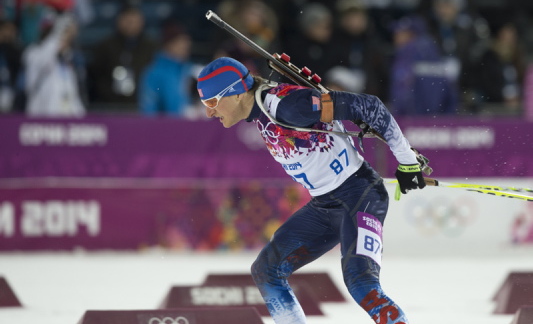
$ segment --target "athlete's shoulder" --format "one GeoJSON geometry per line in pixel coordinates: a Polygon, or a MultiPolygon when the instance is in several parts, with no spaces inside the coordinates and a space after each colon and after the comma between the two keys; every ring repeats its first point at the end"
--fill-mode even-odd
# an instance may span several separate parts
{"type": "Polygon", "coordinates": [[[317,122],[320,116],[320,93],[318,90],[301,86],[289,84],[280,84],[270,90],[268,94],[275,95],[278,99],[275,115],[279,121],[292,125],[302,127],[307,127],[317,122]]]}

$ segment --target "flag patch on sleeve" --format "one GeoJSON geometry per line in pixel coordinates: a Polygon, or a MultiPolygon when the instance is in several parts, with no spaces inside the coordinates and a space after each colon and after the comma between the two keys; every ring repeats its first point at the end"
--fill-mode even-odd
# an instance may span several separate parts
{"type": "Polygon", "coordinates": [[[321,109],[321,105],[320,98],[316,97],[317,96],[312,96],[312,107],[313,111],[320,111],[321,109]]]}

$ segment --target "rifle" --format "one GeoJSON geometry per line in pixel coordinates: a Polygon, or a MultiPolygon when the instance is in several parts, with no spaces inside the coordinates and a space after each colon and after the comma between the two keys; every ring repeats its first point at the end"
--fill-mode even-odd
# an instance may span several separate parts
{"type": "MultiPolygon", "coordinates": [[[[206,18],[245,43],[267,60],[269,67],[299,85],[316,89],[322,93],[323,110],[330,115],[324,118],[324,111],[320,120],[330,122],[333,117],[333,105],[329,94],[330,90],[321,84],[321,77],[314,73],[307,67],[300,68],[290,62],[290,56],[284,53],[280,55],[276,53],[271,54],[255,43],[244,35],[228,24],[212,11],[210,9],[206,14],[206,18]]],[[[386,143],[385,138],[362,120],[352,120],[352,122],[360,128],[361,132],[346,132],[346,135],[353,136],[357,136],[361,151],[364,152],[363,143],[363,138],[368,137],[377,138],[386,143]]],[[[411,147],[415,153],[422,170],[426,175],[430,175],[433,171],[429,165],[429,160],[416,149],[411,147]]]]}
{"type": "MultiPolygon", "coordinates": [[[[241,33],[225,22],[213,12],[211,10],[206,13],[206,18],[244,42],[267,60],[270,67],[277,72],[293,81],[294,83],[319,90],[323,94],[327,94],[331,91],[321,84],[321,78],[306,67],[301,69],[290,62],[290,57],[286,54],[270,54],[241,33]]],[[[428,177],[424,178],[426,185],[460,189],[493,195],[501,197],[505,197],[528,201],[533,201],[533,197],[514,193],[509,193],[508,191],[533,193],[533,189],[470,184],[442,182],[428,177]]],[[[374,137],[386,142],[382,135],[378,133],[367,124],[360,120],[351,121],[360,128],[362,132],[346,132],[345,135],[354,136],[358,136],[360,149],[364,152],[362,141],[363,137],[374,137]]],[[[429,160],[413,147],[410,147],[415,153],[423,171],[426,175],[430,175],[433,170],[428,166],[429,160]]],[[[397,183],[396,179],[384,179],[386,183],[397,183]]],[[[397,196],[396,200],[400,199],[397,196]]]]}

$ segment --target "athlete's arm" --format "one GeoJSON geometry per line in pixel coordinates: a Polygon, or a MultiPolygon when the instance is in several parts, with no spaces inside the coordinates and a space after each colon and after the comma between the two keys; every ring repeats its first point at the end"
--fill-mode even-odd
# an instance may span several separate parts
{"type": "Polygon", "coordinates": [[[417,164],[416,155],[411,149],[409,142],[404,136],[400,128],[392,115],[379,98],[375,96],[366,94],[357,94],[339,91],[332,91],[330,93],[334,102],[334,119],[341,120],[362,120],[384,137],[384,138],[400,164],[417,164]]]}
{"type": "MultiPolygon", "coordinates": [[[[384,137],[398,161],[400,164],[416,164],[417,162],[415,153],[411,149],[411,147],[394,118],[378,97],[366,94],[358,94],[340,91],[331,91],[330,94],[334,103],[334,120],[362,120],[384,137]]],[[[287,124],[299,127],[309,127],[320,121],[320,111],[316,105],[316,101],[320,99],[320,91],[313,89],[302,89],[292,93],[281,100],[276,113],[276,119],[287,124]]]]}

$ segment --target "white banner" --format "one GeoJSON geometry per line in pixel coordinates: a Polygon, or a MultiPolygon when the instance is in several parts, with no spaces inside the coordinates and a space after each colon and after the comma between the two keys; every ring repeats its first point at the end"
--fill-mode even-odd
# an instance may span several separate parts
{"type": "MultiPolygon", "coordinates": [[[[389,212],[383,230],[385,255],[440,255],[444,254],[471,255],[495,255],[527,250],[533,251],[533,202],[501,197],[454,188],[428,187],[422,190],[415,190],[401,196],[400,202],[394,200],[395,185],[387,184],[390,197],[389,212]]],[[[475,184],[494,185],[523,188],[533,188],[533,179],[486,178],[466,179],[457,179],[438,179],[442,181],[475,184]]]]}

